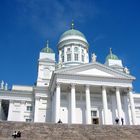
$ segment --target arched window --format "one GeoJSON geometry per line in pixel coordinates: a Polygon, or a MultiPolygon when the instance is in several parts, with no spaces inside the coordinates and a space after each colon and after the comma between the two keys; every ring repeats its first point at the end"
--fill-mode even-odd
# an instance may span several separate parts
{"type": "Polygon", "coordinates": [[[75,47],[74,50],[76,53],[78,51],[78,47],[75,47]]]}

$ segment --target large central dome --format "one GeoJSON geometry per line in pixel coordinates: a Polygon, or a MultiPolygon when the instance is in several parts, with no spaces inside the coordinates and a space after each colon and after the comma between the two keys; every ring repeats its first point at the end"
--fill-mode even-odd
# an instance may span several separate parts
{"type": "Polygon", "coordinates": [[[74,23],[72,23],[71,27],[72,28],[68,30],[63,33],[60,37],[59,41],[57,45],[59,53],[59,64],[63,67],[73,66],[85,63],[87,63],[89,62],[88,49],[89,45],[84,34],[79,31],[75,29],[74,28],[74,23]]]}
{"type": "Polygon", "coordinates": [[[66,31],[61,35],[59,40],[58,45],[58,47],[60,43],[63,43],[67,41],[72,41],[76,40],[82,42],[84,42],[86,47],[88,47],[88,43],[86,39],[86,38],[83,33],[78,30],[74,29],[74,23],[72,23],[71,27],[72,28],[66,31]]]}
{"type": "Polygon", "coordinates": [[[61,35],[60,40],[65,37],[69,36],[73,36],[74,35],[82,37],[86,39],[84,35],[84,34],[79,31],[74,29],[69,29],[71,30],[66,31],[61,35]]]}

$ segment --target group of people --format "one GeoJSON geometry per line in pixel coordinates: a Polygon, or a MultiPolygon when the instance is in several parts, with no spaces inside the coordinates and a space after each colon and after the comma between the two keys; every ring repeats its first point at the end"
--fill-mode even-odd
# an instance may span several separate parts
{"type": "Polygon", "coordinates": [[[20,131],[16,132],[16,130],[12,135],[13,138],[20,138],[21,136],[21,132],[20,131]]]}
{"type": "MultiPolygon", "coordinates": [[[[119,124],[119,119],[118,116],[115,120],[116,124],[119,124]]],[[[125,119],[121,118],[121,124],[124,125],[124,120],[125,119]]],[[[58,119],[60,120],[56,123],[62,123],[61,119],[58,119]]]]}
{"type": "MultiPolygon", "coordinates": [[[[118,116],[115,120],[116,124],[119,124],[119,119],[118,116]]],[[[124,119],[122,117],[121,119],[121,123],[123,126],[124,122],[124,119]]]]}

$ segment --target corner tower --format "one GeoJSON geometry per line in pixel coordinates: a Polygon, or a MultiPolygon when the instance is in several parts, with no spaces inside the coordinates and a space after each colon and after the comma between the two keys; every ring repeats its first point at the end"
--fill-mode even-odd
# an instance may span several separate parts
{"type": "Polygon", "coordinates": [[[49,82],[51,78],[52,73],[55,69],[55,54],[51,48],[49,48],[49,44],[47,40],[47,42],[46,47],[41,50],[38,62],[38,75],[37,82],[37,86],[49,86],[49,82]]]}
{"type": "Polygon", "coordinates": [[[107,55],[105,65],[106,63],[106,65],[118,70],[123,71],[123,67],[122,60],[118,58],[118,56],[112,53],[112,49],[110,47],[110,54],[107,55]]]}
{"type": "Polygon", "coordinates": [[[60,67],[65,67],[77,65],[85,63],[89,63],[89,59],[88,50],[89,45],[84,35],[84,34],[79,31],[74,29],[74,24],[72,21],[71,28],[71,29],[67,31],[66,31],[62,34],[60,38],[57,47],[58,45],[59,57],[59,64],[62,66],[60,67]]]}

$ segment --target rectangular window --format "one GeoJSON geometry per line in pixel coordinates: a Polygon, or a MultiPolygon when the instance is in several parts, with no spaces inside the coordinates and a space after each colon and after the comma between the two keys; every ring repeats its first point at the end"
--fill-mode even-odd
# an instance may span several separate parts
{"type": "Polygon", "coordinates": [[[84,63],[84,55],[82,55],[82,60],[84,63]]]}
{"type": "Polygon", "coordinates": [[[62,56],[64,53],[64,49],[62,49],[62,56]]]}
{"type": "Polygon", "coordinates": [[[62,62],[64,62],[64,56],[62,56],[62,62]]]}
{"type": "Polygon", "coordinates": [[[74,54],[74,60],[77,61],[78,61],[78,54],[74,54]]]}
{"type": "Polygon", "coordinates": [[[27,108],[27,111],[32,111],[32,106],[27,106],[26,110],[27,108]]]}
{"type": "Polygon", "coordinates": [[[71,54],[67,54],[67,61],[71,61],[71,54]]]}
{"type": "Polygon", "coordinates": [[[26,122],[31,122],[33,120],[31,119],[26,119],[26,122]]]}
{"type": "Polygon", "coordinates": [[[140,110],[140,107],[138,106],[135,107],[136,110],[140,110]]]}
{"type": "Polygon", "coordinates": [[[91,116],[93,117],[97,117],[97,111],[91,111],[91,116]]]}

